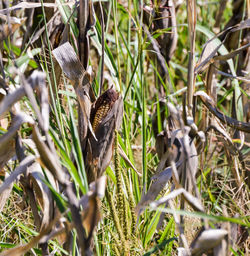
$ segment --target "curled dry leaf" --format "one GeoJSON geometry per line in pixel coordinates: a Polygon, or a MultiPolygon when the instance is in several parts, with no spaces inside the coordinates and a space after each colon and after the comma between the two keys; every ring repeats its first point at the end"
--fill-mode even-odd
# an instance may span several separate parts
{"type": "Polygon", "coordinates": [[[213,41],[210,41],[203,50],[199,60],[194,70],[195,73],[198,74],[202,72],[207,69],[210,64],[214,63],[214,57],[217,53],[220,48],[223,44],[223,42],[217,46],[213,44],[213,41]]]}
{"type": "MultiPolygon", "coordinates": [[[[142,198],[138,204],[136,208],[137,213],[139,213],[141,208],[151,203],[152,207],[155,203],[156,202],[152,202],[158,195],[165,186],[172,176],[172,171],[173,171],[171,167],[168,167],[151,178],[156,180],[152,183],[148,191],[142,198]]],[[[183,193],[184,197],[189,204],[195,209],[200,210],[198,211],[203,211],[203,207],[199,200],[186,191],[185,189],[181,188],[181,189],[176,191],[175,193],[171,192],[168,196],[163,198],[158,201],[157,202],[157,206],[161,204],[165,203],[170,199],[172,199],[172,196],[175,197],[178,195],[183,193]],[[177,193],[176,195],[174,194],[177,193]]],[[[177,170],[180,177],[183,172],[186,172],[187,168],[183,154],[183,152],[180,152],[180,155],[176,164],[176,165],[177,170]]],[[[190,161],[191,163],[192,171],[196,172],[197,170],[197,156],[195,155],[190,161]]],[[[163,167],[162,163],[165,163],[167,158],[169,157],[169,152],[166,152],[159,164],[159,166],[163,167]]],[[[196,152],[194,145],[193,144],[192,151],[192,152],[196,152]]],[[[195,173],[192,174],[195,175],[195,173]]]]}
{"type": "Polygon", "coordinates": [[[175,130],[171,132],[170,136],[172,137],[170,138],[167,137],[167,133],[165,133],[165,137],[164,139],[166,143],[165,147],[166,149],[165,154],[167,155],[165,165],[170,166],[172,161],[176,162],[177,171],[178,169],[178,174],[180,178],[184,172],[187,172],[187,176],[189,172],[189,169],[192,174],[192,176],[195,176],[197,171],[198,165],[197,152],[194,143],[188,135],[190,128],[188,127],[184,127],[184,132],[180,129],[175,130]]]}
{"type": "Polygon", "coordinates": [[[154,178],[153,176],[152,180],[156,179],[155,180],[150,187],[148,191],[145,195],[143,195],[135,210],[137,214],[140,214],[142,208],[148,204],[150,204],[158,195],[165,186],[172,176],[172,171],[171,167],[168,167],[154,178]]]}
{"type": "Polygon", "coordinates": [[[120,146],[119,145],[118,150],[120,155],[129,167],[135,171],[139,177],[142,177],[142,175],[135,167],[129,159],[126,154],[120,146]]]}
{"type": "Polygon", "coordinates": [[[60,183],[65,185],[67,182],[67,175],[62,169],[58,159],[57,160],[57,155],[53,154],[45,143],[42,139],[42,137],[38,129],[34,124],[33,126],[32,133],[32,137],[35,143],[41,159],[44,166],[52,173],[56,180],[58,180],[60,183]]]}
{"type": "Polygon", "coordinates": [[[174,191],[173,191],[166,196],[162,198],[157,201],[151,203],[150,206],[154,208],[160,206],[158,205],[164,204],[168,201],[172,199],[173,199],[179,195],[183,194],[183,195],[185,199],[193,208],[194,209],[203,212],[204,210],[204,209],[201,203],[197,198],[193,196],[189,193],[183,188],[181,188],[174,191]]]}
{"type": "Polygon", "coordinates": [[[218,246],[224,238],[228,233],[226,230],[222,229],[209,229],[201,232],[198,235],[195,239],[191,244],[191,249],[192,255],[202,255],[202,253],[206,253],[212,249],[218,246]]]}
{"type": "MultiPolygon", "coordinates": [[[[35,194],[36,199],[38,202],[41,208],[42,212],[42,217],[40,230],[41,230],[48,226],[48,225],[53,218],[54,214],[54,204],[51,192],[47,185],[42,181],[46,179],[45,178],[40,165],[38,163],[34,163],[29,169],[29,175],[28,177],[30,181],[30,185],[31,185],[35,194]]],[[[45,170],[47,178],[49,179],[49,181],[53,188],[59,192],[57,184],[51,173],[45,170]]]]}
{"type": "Polygon", "coordinates": [[[53,54],[58,63],[65,74],[71,81],[75,82],[81,79],[84,74],[85,70],[80,61],[73,48],[68,41],[52,51],[53,54]]]}
{"type": "Polygon", "coordinates": [[[22,112],[21,112],[13,118],[11,125],[6,133],[0,137],[0,169],[8,162],[10,158],[14,156],[15,152],[15,139],[16,133],[19,129],[22,124],[26,122],[31,123],[33,123],[34,122],[32,118],[22,112]]]}
{"type": "Polygon", "coordinates": [[[35,161],[35,157],[33,156],[28,156],[22,161],[21,161],[20,165],[11,173],[9,177],[8,176],[2,184],[1,183],[0,190],[0,194],[10,187],[13,182],[22,174],[27,171],[28,166],[29,166],[35,161]]]}
{"type": "MultiPolygon", "coordinates": [[[[209,49],[210,45],[211,43],[212,45],[212,41],[210,41],[207,45],[202,54],[200,58],[200,62],[197,65],[194,71],[197,75],[198,74],[206,70],[208,67],[210,65],[217,61],[227,61],[227,60],[232,58],[238,54],[242,51],[246,49],[250,46],[250,43],[241,47],[234,51],[224,55],[216,56],[217,53],[219,49],[223,44],[223,42],[214,49],[209,49]],[[210,50],[211,52],[211,53],[209,52],[210,50]]],[[[234,76],[234,78],[240,79],[239,78],[241,77],[234,76]]],[[[225,72],[224,75],[226,74],[225,72]]]]}
{"type": "MultiPolygon", "coordinates": [[[[236,25],[226,28],[225,30],[216,35],[206,43],[203,50],[197,65],[194,71],[196,75],[197,74],[200,73],[208,69],[210,76],[206,76],[211,78],[211,71],[218,72],[218,74],[222,74],[224,76],[230,77],[231,79],[235,79],[243,81],[247,83],[249,80],[243,77],[237,76],[236,75],[232,69],[232,75],[221,71],[216,70],[215,67],[217,65],[211,66],[211,64],[223,61],[227,61],[232,58],[239,54],[250,46],[250,43],[246,44],[231,52],[227,54],[221,55],[218,56],[217,53],[219,50],[223,45],[224,44],[228,44],[224,42],[230,41],[230,34],[236,31],[241,30],[248,28],[249,28],[250,24],[249,19],[246,20],[236,25]],[[214,39],[218,38],[222,34],[226,35],[225,36],[222,42],[218,44],[218,42],[215,43],[214,39]]],[[[231,40],[233,42],[238,40],[231,40]]],[[[209,86],[206,87],[209,88],[209,86]]]]}
{"type": "Polygon", "coordinates": [[[93,182],[89,185],[90,193],[95,193],[100,199],[104,198],[105,194],[106,184],[107,177],[105,176],[101,176],[97,181],[93,182]]]}
{"type": "MultiPolygon", "coordinates": [[[[9,185],[5,190],[0,193],[0,212],[2,211],[5,205],[5,204],[9,197],[11,192],[12,192],[13,184],[13,183],[9,185]]],[[[5,177],[5,178],[9,177],[9,176],[6,172],[5,177]]]]}
{"type": "MultiPolygon", "coordinates": [[[[0,118],[2,118],[7,111],[9,111],[12,106],[21,99],[25,96],[25,90],[22,86],[21,88],[17,89],[13,92],[4,97],[4,98],[0,103],[0,118]]],[[[28,78],[27,83],[29,83],[33,90],[35,90],[40,84],[44,84],[45,78],[46,77],[45,73],[38,71],[34,71],[30,77],[28,78]]]]}
{"type": "MultiPolygon", "coordinates": [[[[54,3],[44,3],[26,2],[21,2],[19,3],[8,8],[7,8],[0,10],[0,14],[3,15],[10,13],[11,11],[24,8],[24,9],[37,8],[41,8],[43,6],[49,8],[54,8],[58,7],[58,4],[54,3]]],[[[68,5],[70,6],[74,4],[73,2],[69,2],[67,3],[62,4],[64,5],[68,5]]]]}
{"type": "Polygon", "coordinates": [[[204,92],[199,91],[195,93],[195,96],[199,96],[202,101],[211,113],[216,116],[219,120],[233,128],[238,130],[243,131],[247,133],[250,133],[250,123],[247,123],[239,121],[233,118],[227,116],[222,113],[215,107],[211,98],[204,92]]]}

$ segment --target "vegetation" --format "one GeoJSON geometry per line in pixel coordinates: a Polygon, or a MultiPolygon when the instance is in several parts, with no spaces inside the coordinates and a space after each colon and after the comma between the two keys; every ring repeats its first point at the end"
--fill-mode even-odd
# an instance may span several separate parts
{"type": "Polygon", "coordinates": [[[65,0],[29,2],[3,0],[0,4],[0,222],[0,255],[219,255],[247,255],[249,251],[249,160],[250,106],[249,102],[250,66],[250,6],[247,0],[185,1],[152,1],[122,0],[69,2],[65,0]]]}

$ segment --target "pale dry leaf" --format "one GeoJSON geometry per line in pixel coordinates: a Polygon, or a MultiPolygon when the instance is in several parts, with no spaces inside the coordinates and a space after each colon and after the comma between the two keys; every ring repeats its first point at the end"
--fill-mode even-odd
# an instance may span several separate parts
{"type": "MultiPolygon", "coordinates": [[[[0,14],[2,14],[4,15],[9,13],[14,10],[22,8],[28,9],[29,8],[38,8],[43,6],[49,8],[53,8],[58,7],[58,4],[54,3],[43,3],[27,2],[20,2],[18,4],[5,9],[0,10],[0,14]]],[[[70,1],[66,3],[60,3],[60,5],[66,5],[70,6],[75,4],[75,3],[71,1],[70,3],[70,1]]]]}
{"type": "Polygon", "coordinates": [[[26,171],[28,167],[29,166],[35,161],[35,157],[33,156],[28,156],[22,161],[21,161],[19,166],[12,172],[11,172],[10,176],[6,178],[4,182],[1,184],[0,189],[0,194],[4,191],[8,189],[15,180],[19,178],[18,177],[26,171]]]}
{"type": "MultiPolygon", "coordinates": [[[[4,114],[17,102],[25,96],[25,89],[22,87],[20,87],[13,92],[4,97],[4,98],[0,103],[0,118],[4,117],[4,114]]],[[[34,91],[39,85],[44,83],[46,77],[45,73],[38,71],[34,71],[27,81],[31,86],[34,91]]]]}
{"type": "MultiPolygon", "coordinates": [[[[13,185],[13,183],[9,185],[5,190],[0,193],[0,212],[2,211],[4,207],[6,202],[9,198],[10,195],[12,191],[13,185]]],[[[5,180],[8,176],[9,178],[9,174],[6,173],[5,176],[5,180]]]]}
{"type": "Polygon", "coordinates": [[[209,229],[201,232],[196,239],[192,242],[191,247],[192,255],[202,255],[202,253],[204,253],[214,248],[219,245],[224,238],[228,233],[226,230],[222,229],[209,229]]]}
{"type": "Polygon", "coordinates": [[[85,72],[85,70],[80,61],[73,48],[68,41],[55,49],[52,52],[55,58],[63,71],[68,78],[73,81],[76,81],[82,78],[85,72]]]}
{"type": "Polygon", "coordinates": [[[145,207],[145,206],[149,204],[151,205],[153,200],[155,200],[155,199],[165,186],[172,176],[172,168],[170,167],[168,167],[154,178],[153,176],[152,180],[154,180],[150,187],[148,191],[145,195],[143,195],[135,210],[137,214],[139,214],[141,213],[141,209],[145,207]]]}
{"type": "Polygon", "coordinates": [[[183,194],[184,197],[187,202],[196,210],[203,212],[204,210],[204,208],[201,203],[200,200],[192,195],[183,188],[179,188],[179,189],[173,191],[168,194],[167,196],[163,197],[160,199],[151,203],[150,202],[150,207],[155,208],[161,205],[162,204],[164,204],[170,200],[175,198],[180,195],[183,194]]]}

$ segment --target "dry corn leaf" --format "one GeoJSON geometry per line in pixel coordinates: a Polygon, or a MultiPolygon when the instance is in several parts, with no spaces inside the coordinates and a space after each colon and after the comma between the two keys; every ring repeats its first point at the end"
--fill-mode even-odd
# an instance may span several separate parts
{"type": "Polygon", "coordinates": [[[13,182],[23,173],[27,170],[28,166],[29,166],[35,161],[35,157],[33,156],[28,156],[22,161],[21,161],[20,165],[12,172],[11,173],[4,181],[1,185],[0,188],[0,194],[10,187],[13,182]]]}
{"type": "Polygon", "coordinates": [[[167,196],[163,197],[160,199],[151,203],[150,206],[154,208],[158,207],[159,205],[164,204],[168,201],[172,199],[173,199],[179,195],[183,194],[183,195],[185,199],[192,207],[194,209],[201,212],[204,212],[204,208],[202,205],[202,204],[199,199],[198,199],[192,195],[183,188],[182,188],[175,190],[169,193],[167,196]]]}
{"type": "Polygon", "coordinates": [[[0,169],[7,163],[10,158],[14,156],[15,152],[15,139],[16,133],[19,129],[23,123],[28,122],[28,123],[32,123],[34,122],[32,118],[22,112],[21,112],[13,118],[12,123],[8,130],[5,134],[0,137],[0,169]]]}
{"type": "Polygon", "coordinates": [[[238,130],[243,131],[247,133],[250,133],[250,123],[247,123],[239,121],[233,118],[227,116],[222,113],[215,107],[215,103],[213,101],[206,93],[202,91],[199,91],[195,93],[195,96],[199,96],[202,101],[211,113],[216,116],[219,120],[233,128],[238,130]]]}
{"type": "Polygon", "coordinates": [[[101,209],[101,203],[99,199],[97,198],[95,194],[88,198],[88,207],[82,214],[82,220],[84,228],[87,230],[87,234],[89,235],[93,232],[94,228],[98,223],[101,218],[100,207],[101,209]]]}
{"type": "MultiPolygon", "coordinates": [[[[12,192],[13,184],[12,182],[5,190],[0,193],[0,212],[2,211],[5,205],[5,204],[9,197],[11,192],[12,192]]],[[[5,179],[10,176],[6,173],[5,175],[5,179]]]]}
{"type": "MultiPolygon", "coordinates": [[[[15,140],[12,136],[8,141],[8,143],[1,143],[0,141],[0,170],[2,170],[2,169],[7,162],[15,155],[15,140]]],[[[0,139],[1,141],[1,136],[0,139]]]]}
{"type": "Polygon", "coordinates": [[[53,154],[43,140],[41,135],[38,129],[34,124],[33,126],[32,133],[32,137],[35,143],[41,159],[44,166],[52,173],[56,180],[58,180],[60,183],[65,185],[67,182],[67,175],[62,169],[58,159],[57,160],[57,155],[53,154]]]}
{"type": "Polygon", "coordinates": [[[157,178],[152,177],[152,180],[156,179],[155,180],[151,185],[148,191],[145,195],[143,195],[135,210],[137,214],[139,214],[141,213],[141,209],[145,207],[146,205],[151,203],[158,195],[165,186],[172,176],[172,171],[171,167],[169,167],[167,168],[159,174],[158,173],[157,178]]]}
{"type": "MultiPolygon", "coordinates": [[[[31,8],[39,8],[43,6],[49,8],[53,8],[58,7],[58,4],[54,3],[44,3],[28,2],[21,2],[17,4],[8,8],[0,10],[0,14],[4,15],[9,13],[14,10],[19,9],[26,8],[24,9],[31,8]]],[[[71,1],[67,3],[60,3],[60,5],[68,5],[70,6],[75,4],[71,1]]]]}
{"type": "Polygon", "coordinates": [[[78,119],[79,123],[78,125],[79,135],[81,142],[82,147],[82,151],[85,152],[86,142],[87,137],[88,129],[92,130],[90,122],[90,118],[91,104],[94,99],[94,95],[93,94],[91,85],[90,85],[88,77],[84,68],[74,50],[72,46],[67,42],[57,48],[53,50],[53,54],[55,57],[62,70],[65,74],[71,81],[74,87],[80,107],[78,111],[78,119]]]}
{"type": "Polygon", "coordinates": [[[226,230],[222,229],[209,229],[201,232],[198,235],[195,239],[191,244],[191,249],[192,255],[197,255],[195,256],[202,255],[202,253],[206,253],[219,245],[224,238],[228,233],[226,230]]]}
{"type": "MultiPolygon", "coordinates": [[[[0,103],[0,118],[4,117],[4,114],[8,111],[9,111],[12,106],[21,99],[25,96],[25,90],[22,86],[21,88],[17,89],[11,93],[4,97],[4,98],[0,103]]],[[[45,73],[38,71],[34,71],[31,76],[27,79],[27,84],[28,82],[34,91],[40,84],[44,84],[45,78],[46,77],[45,73]]]]}
{"type": "MultiPolygon", "coordinates": [[[[38,163],[34,163],[33,165],[29,167],[29,173],[28,177],[30,181],[29,182],[35,194],[35,197],[39,204],[41,208],[42,212],[41,224],[40,229],[41,230],[48,226],[54,215],[54,204],[52,195],[50,190],[47,185],[42,181],[46,179],[45,178],[43,172],[40,165],[38,163]]],[[[54,189],[58,192],[59,192],[57,184],[50,172],[49,172],[45,170],[47,178],[48,178],[50,183],[54,189]]]]}

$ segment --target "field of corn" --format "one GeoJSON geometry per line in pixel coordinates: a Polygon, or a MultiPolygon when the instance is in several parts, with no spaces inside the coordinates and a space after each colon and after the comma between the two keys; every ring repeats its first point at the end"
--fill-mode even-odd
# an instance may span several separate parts
{"type": "Polygon", "coordinates": [[[249,199],[250,175],[250,0],[81,0],[77,1],[57,0],[0,0],[0,256],[42,255],[153,256],[159,255],[198,256],[250,255],[250,203],[249,199]]]}

